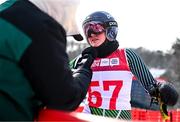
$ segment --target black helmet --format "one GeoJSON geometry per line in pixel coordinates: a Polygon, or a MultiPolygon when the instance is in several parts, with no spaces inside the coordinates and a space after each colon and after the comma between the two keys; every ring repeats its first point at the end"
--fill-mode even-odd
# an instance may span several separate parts
{"type": "MultiPolygon", "coordinates": [[[[86,18],[83,23],[83,29],[86,36],[88,35],[89,31],[86,31],[86,26],[91,23],[93,22],[98,23],[99,23],[103,26],[105,31],[106,31],[106,37],[109,41],[113,41],[117,39],[116,38],[118,30],[118,25],[114,18],[108,13],[103,11],[99,11],[95,12],[86,17],[86,18]]],[[[101,31],[103,30],[101,29],[100,29],[101,31]]],[[[97,29],[97,26],[96,27],[97,29]]],[[[91,31],[92,33],[92,30],[91,31]]]]}

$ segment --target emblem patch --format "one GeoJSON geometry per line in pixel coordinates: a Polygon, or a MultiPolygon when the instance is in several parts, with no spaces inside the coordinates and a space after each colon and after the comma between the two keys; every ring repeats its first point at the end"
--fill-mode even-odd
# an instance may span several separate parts
{"type": "Polygon", "coordinates": [[[101,66],[109,66],[110,64],[109,63],[109,59],[108,58],[105,58],[101,59],[100,67],[101,66]]]}
{"type": "Polygon", "coordinates": [[[110,61],[110,65],[112,66],[121,64],[119,62],[119,58],[111,58],[110,61]]]}

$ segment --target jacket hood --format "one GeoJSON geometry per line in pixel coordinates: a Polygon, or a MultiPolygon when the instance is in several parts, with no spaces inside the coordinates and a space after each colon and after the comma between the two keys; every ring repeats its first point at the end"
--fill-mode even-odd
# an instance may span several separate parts
{"type": "Polygon", "coordinates": [[[44,12],[46,13],[53,18],[60,24],[63,26],[66,32],[67,36],[71,36],[76,37],[75,39],[79,41],[82,41],[77,39],[80,39],[78,38],[77,37],[81,36],[79,32],[78,25],[77,27],[76,20],[76,11],[78,6],[80,2],[80,0],[28,0],[31,2],[44,12]]]}

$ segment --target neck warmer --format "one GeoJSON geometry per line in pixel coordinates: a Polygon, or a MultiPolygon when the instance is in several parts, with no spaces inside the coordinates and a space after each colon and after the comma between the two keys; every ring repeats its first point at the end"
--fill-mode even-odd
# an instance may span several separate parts
{"type": "Polygon", "coordinates": [[[106,40],[103,44],[98,47],[95,47],[95,48],[97,51],[97,57],[99,58],[103,58],[109,55],[115,51],[119,46],[119,45],[118,41],[114,40],[116,41],[110,41],[106,40]]]}

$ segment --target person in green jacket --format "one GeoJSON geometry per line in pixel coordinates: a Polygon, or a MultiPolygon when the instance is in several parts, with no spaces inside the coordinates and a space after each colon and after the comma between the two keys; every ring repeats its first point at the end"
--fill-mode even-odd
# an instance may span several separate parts
{"type": "Polygon", "coordinates": [[[76,109],[84,98],[91,80],[92,73],[90,67],[94,59],[92,55],[87,53],[85,54],[84,59],[89,59],[85,62],[82,62],[76,71],[72,72],[68,65],[69,60],[66,51],[66,36],[71,35],[77,40],[82,40],[82,36],[77,32],[77,28],[75,22],[75,11],[79,1],[77,0],[8,0],[0,5],[0,121],[12,120],[17,121],[21,120],[26,121],[33,121],[38,115],[39,110],[45,107],[49,109],[53,109],[67,111],[72,111],[76,109]]]}

